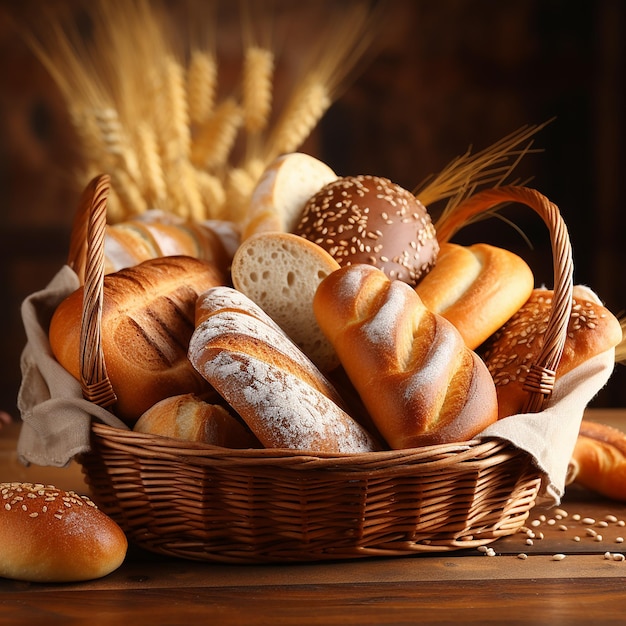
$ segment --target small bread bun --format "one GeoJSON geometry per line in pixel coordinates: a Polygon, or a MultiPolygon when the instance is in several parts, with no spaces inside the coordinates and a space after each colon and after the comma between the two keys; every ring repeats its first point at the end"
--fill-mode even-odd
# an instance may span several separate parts
{"type": "MultiPolygon", "coordinates": [[[[528,394],[523,388],[530,366],[535,363],[541,349],[552,305],[553,291],[545,289],[535,289],[526,303],[481,348],[481,353],[496,385],[500,418],[519,413],[524,407],[528,394]]],[[[622,330],[619,322],[611,312],[602,305],[595,294],[586,287],[575,285],[573,293],[573,304],[563,351],[557,370],[557,376],[562,376],[587,360],[616,346],[622,338],[622,330]]]]}
{"type": "Polygon", "coordinates": [[[300,218],[304,206],[307,200],[326,184],[338,177],[328,165],[309,155],[297,152],[282,155],[273,161],[262,174],[252,193],[248,213],[248,219],[244,229],[242,240],[260,232],[291,232],[300,218]]]}
{"type": "Polygon", "coordinates": [[[313,313],[313,297],[321,281],[340,266],[327,252],[315,244],[294,234],[277,232],[254,235],[244,241],[234,256],[231,271],[233,285],[268,314],[314,363],[322,372],[328,372],[338,366],[339,362],[332,346],[320,329],[313,313]]]}
{"type": "Polygon", "coordinates": [[[237,449],[262,447],[253,434],[222,406],[205,402],[193,394],[183,394],[162,400],[146,411],[139,419],[133,428],[135,432],[158,435],[187,441],[200,442],[223,447],[237,449]]]}
{"type": "Polygon", "coordinates": [[[442,243],[437,259],[437,263],[415,288],[422,301],[431,311],[448,319],[460,332],[469,348],[474,350],[506,322],[527,300],[533,290],[534,278],[532,271],[522,258],[505,249],[481,243],[467,247],[450,243],[442,243]]]}
{"type": "Polygon", "coordinates": [[[434,265],[439,249],[434,226],[424,205],[408,191],[385,178],[366,175],[339,178],[325,186],[306,203],[300,220],[293,232],[321,246],[343,266],[360,263],[372,265],[382,270],[391,279],[397,279],[414,286],[434,265]]]}
{"type": "Polygon", "coordinates": [[[626,501],[626,433],[604,424],[583,420],[570,464],[569,480],[612,499],[626,501]]]}
{"type": "Polygon", "coordinates": [[[103,577],[118,568],[124,560],[128,546],[127,539],[120,527],[110,518],[98,509],[91,500],[72,491],[64,491],[48,485],[25,483],[0,483],[1,502],[0,511],[0,576],[13,579],[35,582],[64,582],[88,580],[103,577]]]}

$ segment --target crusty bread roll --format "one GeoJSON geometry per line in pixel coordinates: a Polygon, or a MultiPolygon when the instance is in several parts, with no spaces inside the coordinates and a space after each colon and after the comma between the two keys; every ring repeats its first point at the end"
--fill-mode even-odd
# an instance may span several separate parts
{"type": "Polygon", "coordinates": [[[256,234],[243,241],[233,258],[231,274],[234,287],[246,295],[269,315],[323,372],[329,372],[340,364],[333,347],[321,331],[314,316],[312,304],[314,295],[321,280],[340,266],[327,252],[312,242],[293,234],[276,232],[256,234]]]}
{"type": "Polygon", "coordinates": [[[583,420],[571,460],[568,477],[570,482],[575,482],[591,490],[616,500],[626,501],[626,433],[604,424],[583,420]]]}
{"type": "Polygon", "coordinates": [[[466,246],[449,243],[442,243],[436,264],[415,288],[423,303],[433,312],[443,316],[456,326],[469,348],[474,350],[498,329],[526,302],[534,287],[534,277],[530,268],[521,257],[505,249],[482,243],[466,246]]]}
{"type": "MultiPolygon", "coordinates": [[[[189,257],[163,257],[149,260],[105,277],[101,325],[102,347],[107,373],[117,398],[113,411],[130,426],[150,407],[163,398],[184,393],[202,394],[208,387],[206,382],[193,368],[186,358],[188,343],[194,329],[195,304],[198,295],[213,286],[225,283],[225,277],[211,264],[189,257]]],[[[64,300],[57,308],[50,323],[49,334],[50,343],[54,356],[65,369],[80,380],[79,354],[83,291],[82,287],[64,300]]]]}
{"type": "Polygon", "coordinates": [[[385,178],[365,175],[338,178],[325,186],[308,200],[303,210],[301,218],[293,232],[321,246],[343,266],[358,263],[370,264],[384,271],[389,278],[401,280],[414,286],[434,265],[439,248],[434,226],[425,207],[413,194],[385,178]]]}
{"type": "Polygon", "coordinates": [[[256,448],[261,447],[256,437],[223,406],[206,402],[193,394],[183,394],[161,400],[145,412],[134,425],[133,430],[137,432],[163,436],[188,441],[205,443],[228,448],[256,448]]]}
{"type": "Polygon", "coordinates": [[[0,511],[0,577],[35,582],[60,582],[81,581],[103,577],[118,568],[124,561],[128,546],[127,540],[121,528],[110,518],[97,508],[89,498],[48,485],[24,483],[0,483],[1,502],[0,511]]]}
{"type": "MultiPolygon", "coordinates": [[[[545,289],[535,289],[528,300],[481,348],[481,354],[495,382],[498,398],[500,418],[518,413],[523,410],[528,394],[523,388],[529,369],[536,361],[541,349],[552,305],[553,291],[545,289]]],[[[574,286],[573,304],[563,351],[556,373],[557,377],[562,376],[587,360],[616,346],[623,336],[620,324],[613,314],[602,305],[596,295],[585,286],[574,286]]]]}
{"type": "Polygon", "coordinates": [[[224,221],[192,222],[165,215],[157,211],[149,211],[136,219],[107,226],[105,241],[105,273],[112,273],[124,268],[136,265],[146,260],[163,256],[189,256],[213,263],[222,273],[227,271],[239,240],[239,234],[234,224],[224,221]]]}
{"type": "Polygon", "coordinates": [[[494,384],[485,366],[477,355],[467,347],[459,333],[450,322],[428,310],[421,302],[414,289],[401,281],[390,281],[381,270],[365,264],[343,267],[329,276],[320,284],[314,300],[314,310],[321,328],[333,344],[342,364],[383,437],[392,448],[400,449],[468,440],[496,420],[497,410],[494,384]]]}
{"type": "Polygon", "coordinates": [[[199,300],[197,321],[198,325],[190,341],[189,358],[194,366],[238,413],[265,447],[335,453],[372,451],[376,448],[375,440],[341,408],[342,402],[332,385],[277,325],[244,295],[229,287],[218,287],[206,291],[199,300]],[[214,306],[210,301],[215,298],[218,304],[214,306]]]}
{"type": "Polygon", "coordinates": [[[327,165],[314,157],[304,153],[294,152],[281,155],[268,166],[261,176],[252,193],[242,239],[246,239],[251,235],[263,232],[291,232],[299,219],[306,201],[327,183],[337,178],[335,172],[327,165]]]}

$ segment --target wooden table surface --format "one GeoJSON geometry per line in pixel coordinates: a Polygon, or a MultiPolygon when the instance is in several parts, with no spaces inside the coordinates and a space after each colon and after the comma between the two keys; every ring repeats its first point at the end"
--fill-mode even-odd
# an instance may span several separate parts
{"type": "MultiPolygon", "coordinates": [[[[127,624],[131,626],[197,623],[227,625],[244,624],[361,624],[558,624],[581,625],[626,623],[626,561],[621,560],[626,548],[626,504],[604,499],[572,486],[558,509],[534,508],[526,526],[535,535],[531,546],[526,530],[492,543],[493,557],[477,549],[431,555],[296,565],[230,565],[199,563],[151,554],[131,547],[125,562],[117,571],[100,580],[76,584],[36,584],[0,579],[0,624],[127,624]],[[556,554],[566,555],[560,560],[553,559],[556,554]]],[[[79,469],[24,468],[16,461],[14,451],[17,427],[0,429],[0,480],[42,482],[86,492],[79,469]]],[[[626,429],[626,409],[588,411],[587,416],[626,429]]]]}

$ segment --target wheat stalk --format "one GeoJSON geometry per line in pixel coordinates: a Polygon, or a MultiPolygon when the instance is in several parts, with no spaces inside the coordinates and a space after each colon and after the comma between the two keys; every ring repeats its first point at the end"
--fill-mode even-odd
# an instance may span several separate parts
{"type": "Polygon", "coordinates": [[[202,125],[207,121],[215,106],[217,91],[218,68],[216,56],[196,48],[191,55],[187,76],[187,96],[190,122],[202,125]]]}
{"type": "Polygon", "coordinates": [[[141,164],[143,176],[143,183],[142,192],[151,207],[162,207],[166,204],[167,192],[161,157],[158,147],[158,143],[153,129],[149,124],[144,122],[139,125],[137,129],[137,156],[138,160],[141,164]]]}
{"type": "Polygon", "coordinates": [[[242,87],[242,98],[245,129],[251,134],[259,133],[267,127],[272,107],[273,85],[274,56],[271,50],[255,46],[249,46],[245,52],[242,87]]]}

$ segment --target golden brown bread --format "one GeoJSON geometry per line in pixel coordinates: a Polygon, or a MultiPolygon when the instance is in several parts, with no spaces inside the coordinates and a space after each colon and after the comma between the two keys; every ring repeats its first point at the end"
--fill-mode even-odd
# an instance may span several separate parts
{"type": "Polygon", "coordinates": [[[146,411],[135,424],[133,431],[163,436],[187,441],[198,442],[229,448],[255,448],[262,447],[254,435],[221,405],[208,403],[193,394],[183,394],[163,399],[146,411]]]}
{"type": "MultiPolygon", "coordinates": [[[[499,402],[499,417],[517,414],[523,410],[528,394],[523,388],[530,366],[535,362],[543,344],[543,339],[552,305],[553,291],[545,289],[535,289],[528,300],[512,318],[481,347],[481,354],[494,379],[499,402]]],[[[587,360],[614,347],[620,342],[622,335],[620,324],[613,314],[601,304],[593,292],[583,286],[574,286],[573,304],[563,351],[556,374],[562,376],[587,360]]]]}
{"type": "Polygon", "coordinates": [[[392,279],[398,279],[413,285],[434,265],[439,248],[434,226],[424,205],[411,193],[386,178],[374,176],[360,175],[339,178],[329,183],[309,199],[293,232],[321,246],[342,266],[360,263],[370,264],[382,270],[392,279]]]}
{"type": "Polygon", "coordinates": [[[506,322],[527,300],[533,290],[534,282],[533,273],[523,259],[508,250],[482,243],[469,246],[447,243],[442,243],[437,259],[437,263],[415,288],[423,303],[433,312],[443,316],[456,326],[469,348],[474,350],[506,322]]]}
{"type": "MultiPolygon", "coordinates": [[[[163,398],[184,393],[202,394],[208,387],[207,383],[192,367],[186,356],[189,341],[194,329],[195,304],[198,295],[210,287],[225,283],[225,278],[212,264],[188,257],[164,257],[149,260],[105,277],[101,326],[102,330],[102,348],[108,376],[117,397],[114,412],[131,426],[144,411],[163,398]]],[[[50,324],[49,333],[50,343],[54,356],[67,371],[80,380],[79,352],[83,291],[81,287],[57,307],[50,324]]]]}
{"type": "Polygon", "coordinates": [[[0,509],[0,577],[35,582],[64,582],[88,580],[102,577],[117,569],[123,562],[127,552],[128,542],[123,532],[115,522],[96,507],[90,499],[70,491],[63,491],[49,485],[22,483],[0,483],[1,502],[0,509]]]}
{"type": "Polygon", "coordinates": [[[569,479],[591,490],[613,499],[626,501],[626,434],[617,429],[604,424],[583,420],[581,426],[570,464],[570,474],[569,479]]]}
{"type": "Polygon", "coordinates": [[[401,281],[390,281],[383,272],[369,265],[359,264],[344,267],[330,275],[320,284],[314,300],[314,309],[320,326],[334,346],[344,368],[383,437],[392,448],[398,449],[468,440],[495,421],[497,413],[495,390],[492,379],[480,358],[465,345],[459,333],[450,322],[428,310],[421,302],[414,289],[401,281]]]}
{"type": "Polygon", "coordinates": [[[362,427],[343,410],[341,400],[332,385],[277,325],[265,313],[243,294],[229,287],[217,287],[207,291],[198,300],[197,326],[189,345],[189,358],[194,366],[238,413],[265,447],[336,453],[372,451],[376,448],[374,440],[362,427]]]}

